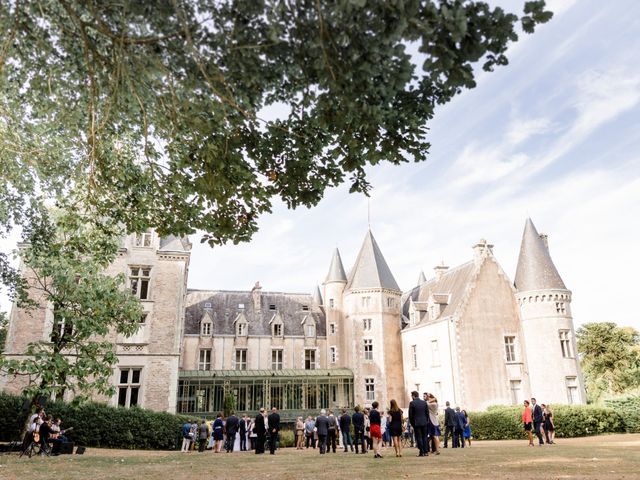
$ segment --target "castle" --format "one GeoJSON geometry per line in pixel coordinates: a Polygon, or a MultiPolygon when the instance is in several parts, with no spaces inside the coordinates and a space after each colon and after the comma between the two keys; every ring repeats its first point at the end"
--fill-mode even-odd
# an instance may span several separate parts
{"type": "MultiPolygon", "coordinates": [[[[127,237],[108,273],[125,273],[130,291],[140,298],[146,314],[137,333],[129,337],[111,335],[119,360],[113,374],[114,397],[99,399],[125,408],[136,405],[156,410],[210,416],[221,410],[228,395],[233,395],[237,411],[255,412],[262,406],[279,408],[286,419],[317,409],[370,404],[374,399],[387,406],[392,398],[406,406],[410,390],[433,392],[439,398],[475,411],[496,404],[515,404],[532,395],[550,404],[585,403],[586,398],[577,355],[570,307],[571,297],[550,257],[546,236],[539,235],[530,219],[526,221],[515,279],[512,283],[493,255],[492,246],[483,240],[473,247],[473,259],[457,267],[436,266],[434,279],[427,280],[422,272],[416,287],[402,293],[371,231],[367,232],[352,269],[346,274],[339,251],[334,251],[325,281],[313,294],[265,292],[258,282],[250,291],[194,290],[187,288],[191,245],[186,238],[160,238],[152,231],[127,237]]],[[[5,354],[16,358],[24,354],[28,343],[49,338],[52,326],[50,306],[38,298],[40,309],[29,312],[14,308],[11,314],[5,354]]],[[[17,394],[24,386],[24,379],[1,377],[0,388],[17,394]]]]}

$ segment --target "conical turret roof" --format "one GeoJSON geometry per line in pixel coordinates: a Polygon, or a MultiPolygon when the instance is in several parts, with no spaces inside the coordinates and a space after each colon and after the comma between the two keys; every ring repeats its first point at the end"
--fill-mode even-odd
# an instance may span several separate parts
{"type": "Polygon", "coordinates": [[[319,286],[316,286],[313,296],[313,301],[318,305],[322,305],[322,297],[321,292],[319,286]]]}
{"type": "Polygon", "coordinates": [[[337,282],[346,282],[347,279],[338,248],[336,248],[333,255],[330,266],[329,271],[324,283],[337,282]]]}
{"type": "Polygon", "coordinates": [[[530,218],[528,218],[525,224],[517,268],[515,278],[515,286],[518,291],[524,291],[550,289],[567,289],[552,260],[547,246],[539,234],[530,218]]]}
{"type": "Polygon", "coordinates": [[[401,291],[391,272],[377,243],[369,229],[366,235],[363,243],[355,263],[349,274],[346,289],[379,288],[401,291]]]}
{"type": "Polygon", "coordinates": [[[417,285],[421,285],[427,282],[426,277],[423,270],[421,270],[419,275],[417,285]]]}

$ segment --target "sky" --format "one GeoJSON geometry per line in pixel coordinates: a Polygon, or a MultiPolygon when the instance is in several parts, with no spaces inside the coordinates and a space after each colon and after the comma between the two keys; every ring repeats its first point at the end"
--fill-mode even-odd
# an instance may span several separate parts
{"type": "MultiPolygon", "coordinates": [[[[472,259],[472,246],[482,237],[494,245],[494,254],[510,278],[514,277],[521,237],[526,218],[531,217],[539,232],[548,234],[551,256],[567,287],[573,292],[572,308],[575,325],[598,321],[611,321],[640,329],[640,316],[636,308],[640,254],[640,4],[635,0],[604,2],[597,0],[559,0],[547,2],[556,16],[533,35],[524,35],[508,52],[510,64],[491,73],[480,72],[476,89],[466,91],[436,111],[428,137],[431,147],[428,161],[397,166],[381,165],[368,169],[373,188],[370,200],[360,194],[348,194],[348,185],[330,190],[316,208],[291,211],[277,203],[272,214],[260,217],[260,230],[249,243],[212,248],[199,243],[199,235],[194,235],[188,284],[190,288],[248,290],[259,280],[265,291],[311,292],[327,275],[333,249],[338,246],[347,272],[352,266],[369,225],[401,289],[413,288],[422,269],[430,279],[434,266],[443,262],[451,268],[472,259]]],[[[519,11],[524,0],[498,2],[510,10],[519,11]]],[[[0,243],[1,249],[13,248],[12,239],[0,243]]],[[[0,297],[0,310],[9,308],[6,298],[0,297]]]]}

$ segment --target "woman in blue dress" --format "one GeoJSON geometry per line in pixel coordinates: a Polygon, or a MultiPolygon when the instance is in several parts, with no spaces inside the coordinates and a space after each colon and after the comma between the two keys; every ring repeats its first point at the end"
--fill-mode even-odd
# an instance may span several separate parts
{"type": "Polygon", "coordinates": [[[223,436],[224,428],[224,424],[221,413],[218,413],[214,422],[213,421],[212,430],[213,430],[212,435],[214,442],[213,449],[214,453],[219,453],[223,442],[224,434],[223,436]]]}
{"type": "Polygon", "coordinates": [[[465,409],[461,412],[464,413],[465,421],[465,428],[463,432],[464,442],[465,440],[470,448],[471,445],[471,434],[470,421],[467,413],[465,409]]]}

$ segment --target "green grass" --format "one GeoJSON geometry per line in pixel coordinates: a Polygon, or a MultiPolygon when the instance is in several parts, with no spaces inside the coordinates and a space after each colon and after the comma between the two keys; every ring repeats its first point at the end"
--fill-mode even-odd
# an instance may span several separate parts
{"type": "Polygon", "coordinates": [[[442,478],[543,479],[555,478],[570,479],[631,479],[640,477],[640,434],[625,434],[559,440],[557,445],[529,448],[526,441],[493,441],[475,442],[471,448],[443,450],[441,455],[417,459],[415,449],[406,449],[402,458],[395,458],[392,448],[383,449],[383,459],[374,460],[371,454],[359,455],[342,453],[319,455],[317,450],[282,449],[274,455],[256,455],[252,453],[215,454],[211,452],[182,454],[175,452],[90,449],[82,456],[64,456],[48,458],[19,459],[16,454],[0,456],[0,478],[9,480],[38,479],[84,480],[91,479],[163,480],[240,478],[246,480],[262,478],[291,479],[345,478],[352,479],[442,478]]]}

